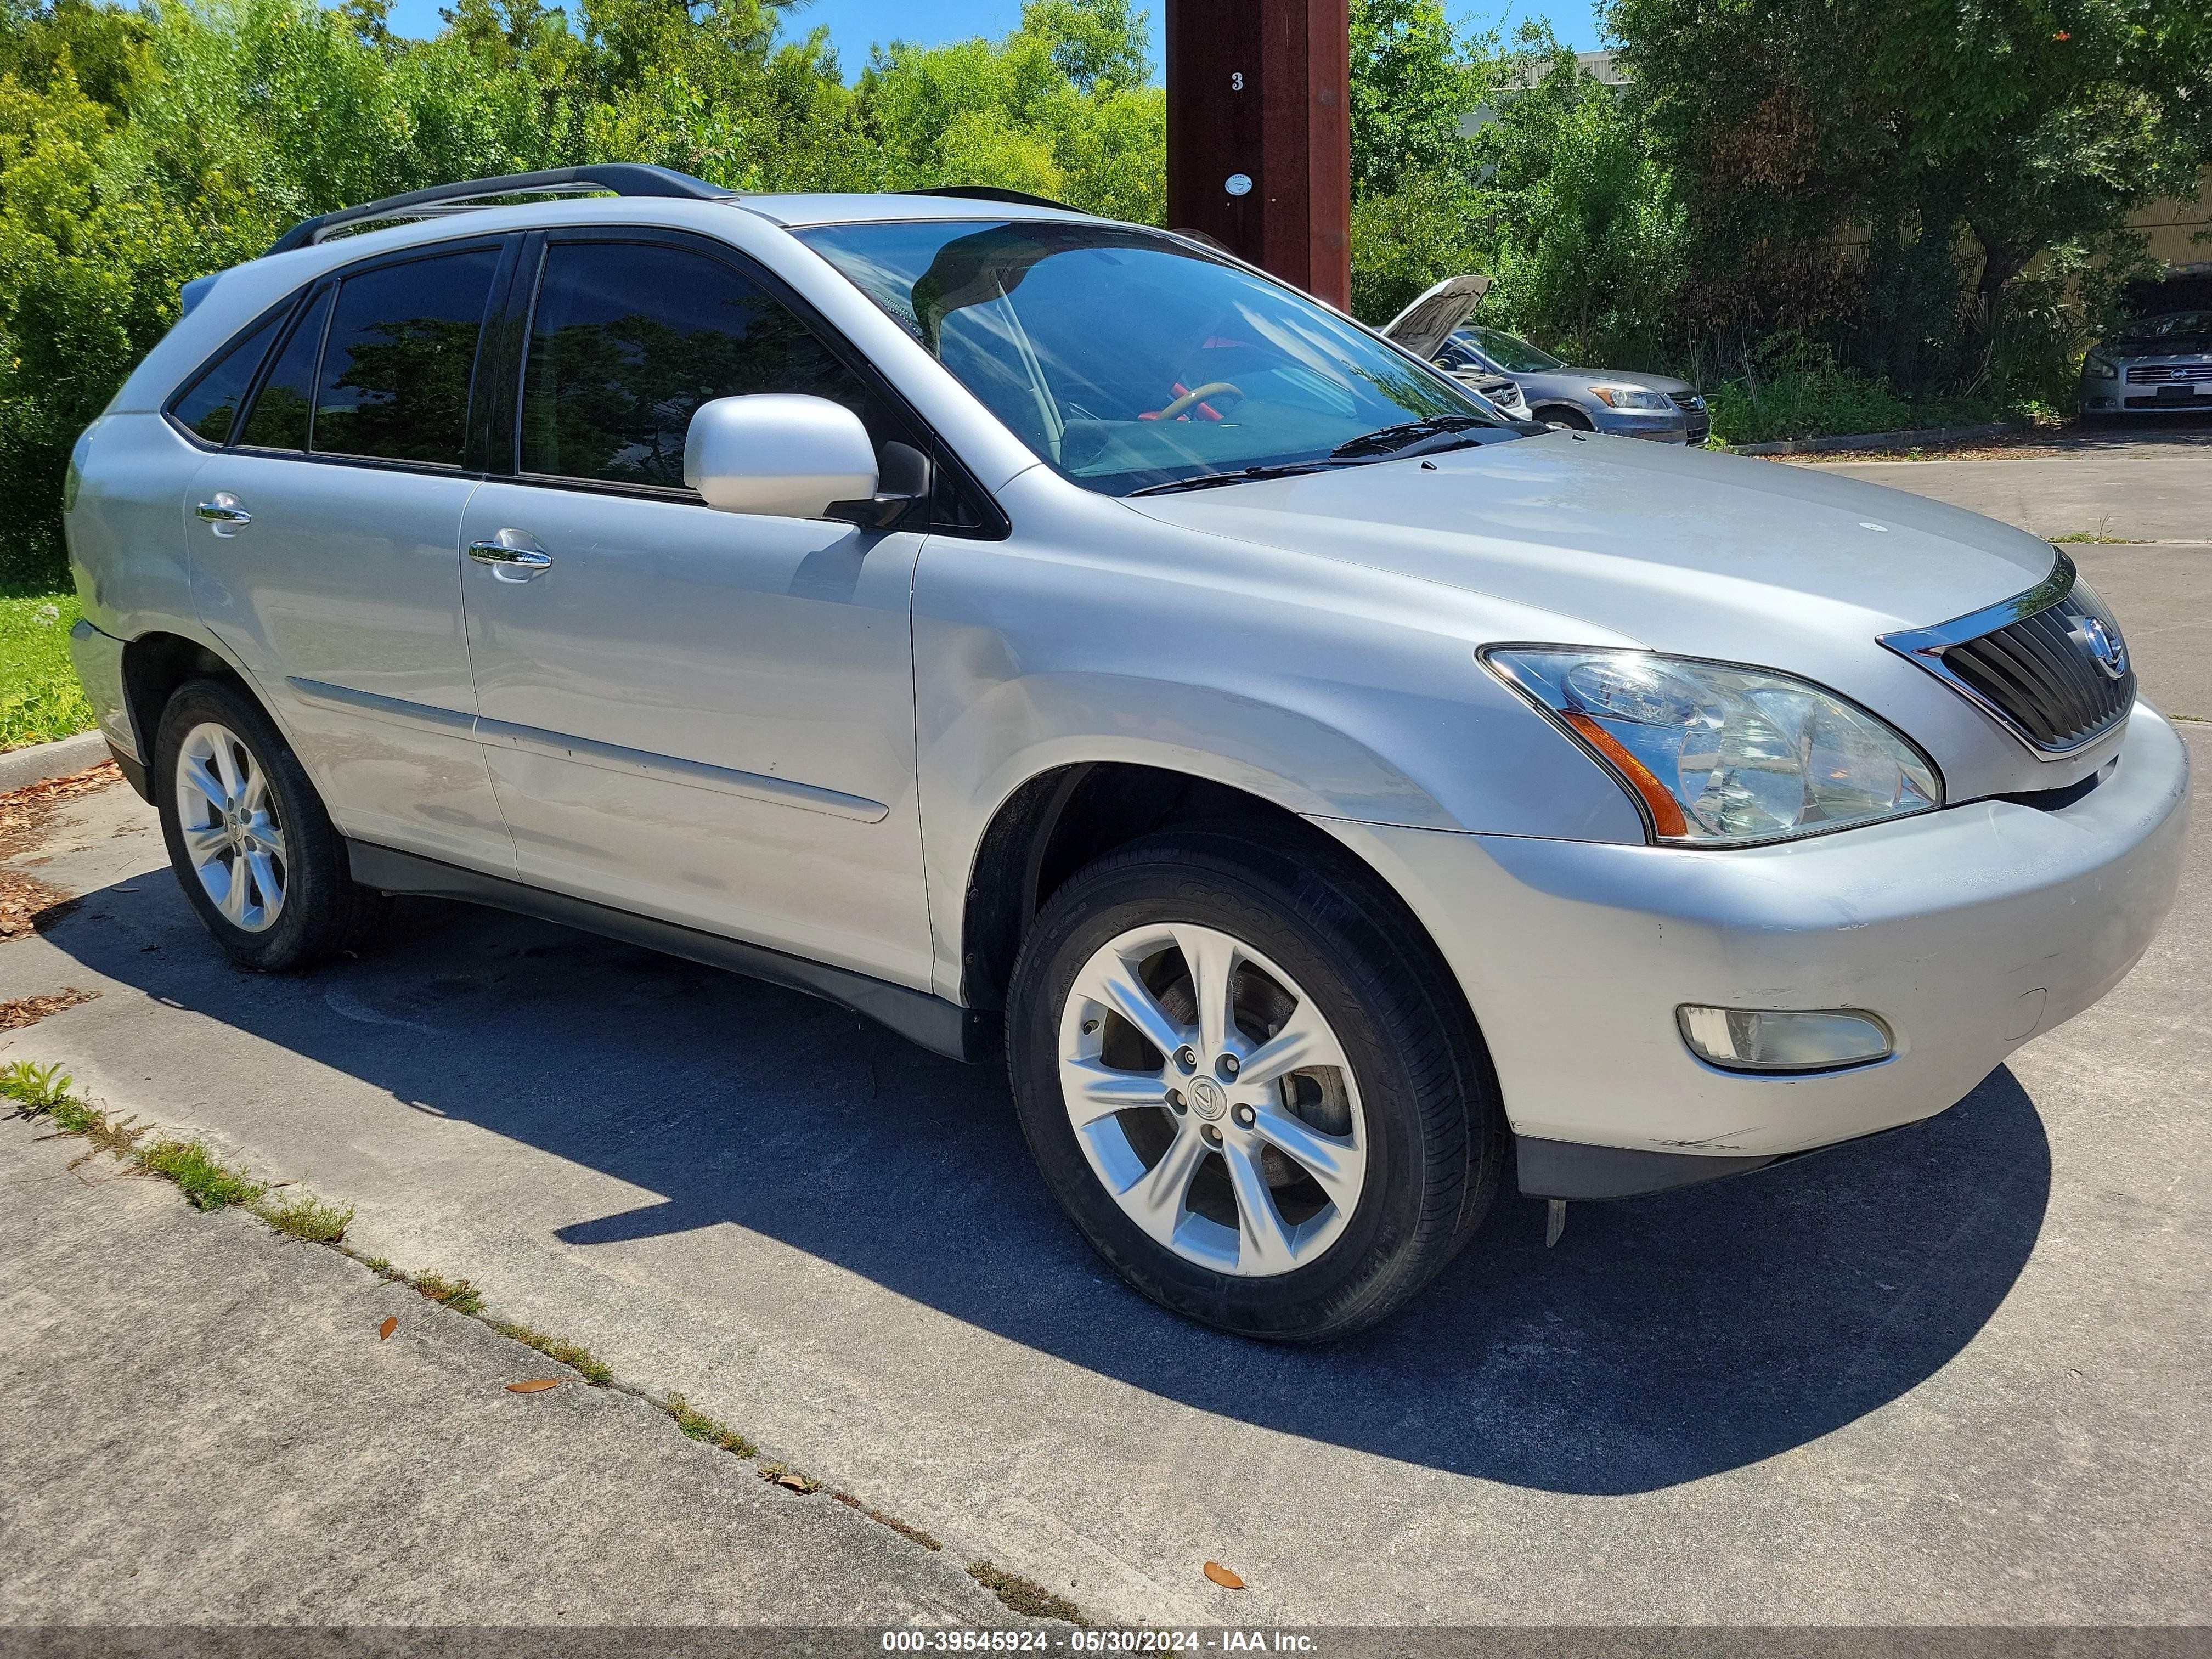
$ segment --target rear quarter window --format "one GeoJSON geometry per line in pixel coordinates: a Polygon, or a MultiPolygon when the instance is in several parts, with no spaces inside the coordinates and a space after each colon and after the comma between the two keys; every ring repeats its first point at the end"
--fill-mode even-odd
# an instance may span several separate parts
{"type": "Polygon", "coordinates": [[[289,305],[278,308],[249,330],[198,374],[168,406],[172,417],[204,441],[220,446],[228,442],[255,374],[290,308],[289,305]]]}

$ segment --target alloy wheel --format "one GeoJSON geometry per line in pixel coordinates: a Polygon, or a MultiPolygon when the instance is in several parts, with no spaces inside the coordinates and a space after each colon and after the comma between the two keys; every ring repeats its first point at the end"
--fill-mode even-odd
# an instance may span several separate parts
{"type": "Polygon", "coordinates": [[[204,721],[187,732],[179,750],[175,783],[179,822],[187,857],[202,887],[224,919],[244,932],[260,933],[275,924],[285,902],[286,841],[265,771],[241,739],[225,725],[204,721]]]}
{"type": "Polygon", "coordinates": [[[1312,1263],[1331,1247],[1356,1209],[1366,1175],[1368,1135],[1356,1080],[1340,1040],[1312,999],[1276,964],[1225,932],[1178,921],[1131,929],[1097,950],[1075,976],[1060,1014],[1057,1056],[1064,1102],[1090,1167],[1130,1219],[1158,1243],[1189,1261],[1234,1276],[1271,1278],[1312,1263]]]}

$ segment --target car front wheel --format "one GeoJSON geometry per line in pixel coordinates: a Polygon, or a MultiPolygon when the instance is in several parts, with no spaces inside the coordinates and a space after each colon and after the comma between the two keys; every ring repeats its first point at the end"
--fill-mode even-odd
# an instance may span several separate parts
{"type": "Polygon", "coordinates": [[[1139,1291],[1180,1313],[1239,1334],[1283,1340],[1323,1340],[1375,1323],[1410,1297],[1456,1251],[1488,1208],[1504,1158],[1505,1127],[1479,1035],[1433,947],[1346,858],[1227,831],[1180,831],[1143,841],[1082,871],[1051,896],[1024,948],[1009,1011],[1010,1067],[1024,1133],[1049,1185],[1087,1239],[1139,1291]]]}

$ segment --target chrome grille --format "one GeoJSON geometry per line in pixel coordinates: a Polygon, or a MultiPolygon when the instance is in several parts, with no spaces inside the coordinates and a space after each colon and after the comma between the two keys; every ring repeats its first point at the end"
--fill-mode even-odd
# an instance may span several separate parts
{"type": "Polygon", "coordinates": [[[2075,753],[2124,721],[2135,700],[2136,679],[2117,623],[2092,588],[2079,580],[2072,562],[2061,553],[2051,576],[2035,587],[1997,606],[1930,629],[1884,635],[1881,641],[1942,678],[2039,753],[2053,757],[2075,753]]]}
{"type": "Polygon", "coordinates": [[[2130,365],[2126,371],[2126,379],[2131,384],[2144,384],[2212,381],[2212,363],[2185,365],[2130,365]]]}
{"type": "Polygon", "coordinates": [[[1670,394],[1671,400],[1679,409],[1689,413],[1701,413],[1706,409],[1705,400],[1699,394],[1691,393],[1687,394],[1670,394]]]}

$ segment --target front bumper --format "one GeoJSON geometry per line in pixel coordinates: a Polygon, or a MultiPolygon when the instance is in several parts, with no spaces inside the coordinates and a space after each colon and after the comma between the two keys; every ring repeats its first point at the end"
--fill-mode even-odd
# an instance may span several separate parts
{"type": "Polygon", "coordinates": [[[1590,411],[1598,432],[1692,447],[1703,446],[1710,434],[1711,420],[1709,411],[1686,412],[1677,408],[1663,411],[1625,410],[1599,406],[1590,411]]]}
{"type": "Polygon", "coordinates": [[[1926,1119],[1963,1097],[2016,1047],[2096,1001],[2134,966],[2170,908],[2180,878],[2188,808],[2189,756],[2172,726],[2139,704],[2111,775],[2085,795],[2057,810],[1993,799],[1887,824],[1768,847],[1713,851],[1455,833],[1322,821],[1393,883],[1430,930],[1462,985],[1484,1031],[1513,1128],[1523,1139],[1716,1159],[1715,1174],[1926,1119]],[[1869,1010],[1882,1016],[1897,1037],[1893,1056],[1869,1066],[1814,1075],[1754,1076],[1723,1071],[1692,1057],[1678,1034],[1674,1010],[1684,1002],[1744,1008],[1869,1010]]]}

